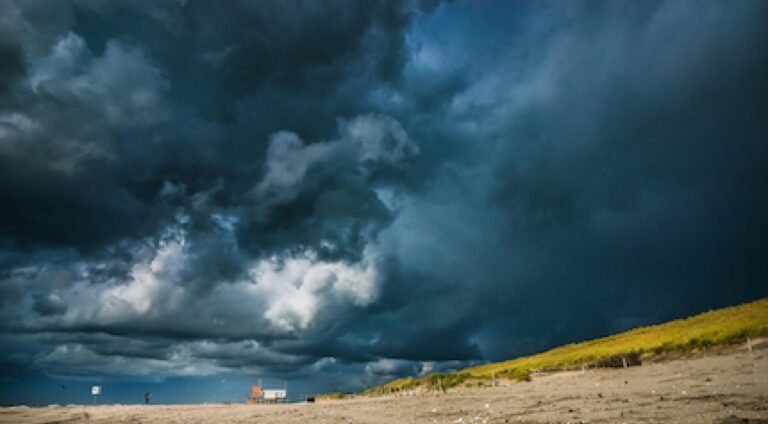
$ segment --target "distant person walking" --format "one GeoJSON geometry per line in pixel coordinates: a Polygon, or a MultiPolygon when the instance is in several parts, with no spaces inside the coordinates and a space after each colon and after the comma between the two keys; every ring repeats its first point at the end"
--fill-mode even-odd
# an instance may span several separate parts
{"type": "Polygon", "coordinates": [[[144,396],[145,398],[145,403],[148,404],[149,404],[152,397],[152,393],[150,392],[146,392],[144,396]]]}

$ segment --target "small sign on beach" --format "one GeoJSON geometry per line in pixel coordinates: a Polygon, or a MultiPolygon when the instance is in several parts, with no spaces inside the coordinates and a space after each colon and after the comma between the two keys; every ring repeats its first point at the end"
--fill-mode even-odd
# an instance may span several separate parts
{"type": "Polygon", "coordinates": [[[102,392],[102,387],[100,386],[92,386],[91,389],[91,394],[93,399],[93,403],[96,404],[97,402],[98,397],[102,392]]]}

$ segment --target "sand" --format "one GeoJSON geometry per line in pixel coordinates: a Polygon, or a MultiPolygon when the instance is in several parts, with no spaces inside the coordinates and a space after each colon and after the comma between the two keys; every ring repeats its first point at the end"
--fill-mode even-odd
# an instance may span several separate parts
{"type": "Polygon", "coordinates": [[[768,423],[768,351],[762,349],[754,352],[733,352],[665,362],[614,370],[605,369],[558,373],[535,376],[533,382],[513,383],[504,382],[498,387],[453,389],[446,394],[425,394],[380,398],[331,401],[314,404],[266,405],[83,406],[0,409],[0,422],[7,423],[163,423],[444,423],[467,424],[510,423],[743,423],[768,423]]]}

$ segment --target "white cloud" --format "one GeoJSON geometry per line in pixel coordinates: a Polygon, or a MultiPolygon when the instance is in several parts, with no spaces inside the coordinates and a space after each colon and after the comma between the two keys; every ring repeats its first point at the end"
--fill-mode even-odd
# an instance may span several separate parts
{"type": "Polygon", "coordinates": [[[92,282],[86,272],[72,277],[79,280],[48,294],[55,295],[61,313],[44,316],[31,313],[32,301],[17,310],[18,316],[34,316],[26,324],[47,326],[53,324],[74,328],[93,325],[106,327],[140,325],[151,331],[191,332],[199,337],[233,334],[243,337],[260,337],[266,335],[293,335],[328,325],[351,308],[365,307],[373,302],[378,294],[378,280],[374,253],[368,248],[361,262],[321,261],[314,252],[308,251],[298,254],[286,252],[279,256],[254,260],[248,267],[249,271],[243,278],[227,283],[218,282],[210,292],[200,293],[190,285],[189,276],[197,258],[194,248],[183,229],[173,227],[166,230],[158,244],[148,244],[134,254],[135,260],[126,279],[114,279],[99,283],[92,282]]]}
{"type": "Polygon", "coordinates": [[[149,314],[162,314],[167,311],[175,311],[184,299],[185,294],[183,288],[177,285],[186,258],[184,250],[184,238],[162,239],[154,257],[149,262],[135,264],[131,273],[132,280],[128,283],[117,285],[103,292],[100,297],[101,308],[99,313],[107,321],[124,319],[126,315],[131,316],[143,316],[149,314]]]}
{"type": "Polygon", "coordinates": [[[348,264],[341,262],[326,262],[318,261],[315,255],[309,252],[297,257],[279,258],[258,261],[252,269],[251,274],[255,284],[254,290],[267,299],[268,308],[264,316],[278,329],[289,332],[295,332],[309,328],[315,321],[343,311],[342,305],[366,306],[375,300],[377,294],[376,273],[371,263],[348,264]]]}

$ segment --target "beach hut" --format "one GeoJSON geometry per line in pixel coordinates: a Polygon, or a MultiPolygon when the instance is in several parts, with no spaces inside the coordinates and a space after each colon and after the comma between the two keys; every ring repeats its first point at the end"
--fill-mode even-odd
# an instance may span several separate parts
{"type": "Polygon", "coordinates": [[[287,391],[284,389],[265,389],[263,392],[263,398],[266,403],[283,403],[287,401],[287,391]]]}

